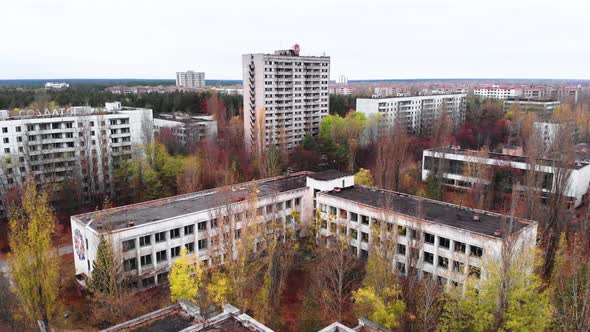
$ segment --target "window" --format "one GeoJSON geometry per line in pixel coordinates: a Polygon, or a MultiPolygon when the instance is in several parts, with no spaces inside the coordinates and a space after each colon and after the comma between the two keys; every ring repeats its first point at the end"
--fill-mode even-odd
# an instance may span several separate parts
{"type": "Polygon", "coordinates": [[[186,244],[185,245],[185,246],[188,252],[190,253],[194,252],[194,242],[190,242],[186,244]]]}
{"type": "Polygon", "coordinates": [[[361,215],[361,223],[364,225],[369,225],[369,217],[367,216],[361,215]]]}
{"type": "Polygon", "coordinates": [[[22,142],[22,136],[18,136],[17,138],[17,142],[22,142]]]}
{"type": "Polygon", "coordinates": [[[135,239],[133,239],[129,240],[123,241],[123,251],[129,251],[133,249],[135,249],[135,239]]]}
{"type": "Polygon", "coordinates": [[[176,257],[180,255],[180,251],[181,247],[179,246],[175,247],[174,247],[170,249],[171,255],[170,254],[171,258],[172,258],[176,257]]]}
{"type": "Polygon", "coordinates": [[[456,241],[454,241],[454,250],[455,252],[459,252],[464,254],[466,251],[466,247],[465,243],[460,242],[456,241]]]}
{"type": "Polygon", "coordinates": [[[162,272],[157,275],[158,283],[159,284],[167,283],[168,281],[168,272],[162,272]]]}
{"type": "Polygon", "coordinates": [[[151,254],[149,254],[147,255],[141,256],[141,266],[147,266],[152,264],[152,258],[151,254]]]}
{"type": "Polygon", "coordinates": [[[399,273],[403,275],[404,275],[406,271],[405,264],[401,262],[396,262],[396,268],[398,272],[399,273]]]}
{"type": "Polygon", "coordinates": [[[439,246],[443,248],[448,249],[450,248],[450,240],[446,238],[442,237],[439,237],[439,246]]]}
{"type": "Polygon", "coordinates": [[[241,229],[236,229],[234,233],[235,237],[235,239],[240,239],[241,237],[241,229]]]}
{"type": "Polygon", "coordinates": [[[160,232],[155,234],[155,242],[157,243],[161,242],[166,241],[166,232],[160,232]]]}
{"type": "Polygon", "coordinates": [[[283,209],[283,203],[281,202],[275,204],[275,209],[277,212],[283,209]]]}
{"type": "Polygon", "coordinates": [[[7,155],[8,154],[10,153],[10,148],[5,148],[4,151],[7,155]]]}
{"type": "Polygon", "coordinates": [[[438,266],[446,269],[447,267],[448,269],[448,265],[449,261],[448,258],[439,256],[438,259],[438,266]]]}
{"type": "Polygon", "coordinates": [[[434,262],[434,256],[433,254],[428,252],[424,252],[424,263],[433,264],[434,262]]]}
{"type": "Polygon", "coordinates": [[[435,240],[435,236],[432,234],[428,233],[424,233],[424,235],[425,243],[432,244],[434,244],[435,240]]]}
{"type": "Polygon", "coordinates": [[[156,262],[158,263],[162,262],[167,261],[167,259],[166,250],[164,250],[156,252],[156,262]]]}
{"type": "MultiPolygon", "coordinates": [[[[210,224],[211,229],[213,229],[217,228],[218,224],[218,219],[216,218],[211,220],[211,226],[210,224]]],[[[241,214],[236,214],[236,218],[239,222],[240,216],[241,214]]]]}
{"type": "Polygon", "coordinates": [[[300,206],[301,200],[301,198],[295,198],[295,205],[296,207],[300,206]]]}
{"type": "Polygon", "coordinates": [[[124,260],[123,264],[124,268],[124,271],[129,271],[137,269],[137,259],[135,258],[132,258],[124,260]]]}
{"type": "Polygon", "coordinates": [[[151,245],[151,235],[147,235],[139,238],[140,246],[141,247],[142,247],[146,246],[151,245]]]}
{"type": "Polygon", "coordinates": [[[330,215],[336,216],[337,214],[337,208],[335,207],[330,206],[330,215]]]}
{"type": "Polygon", "coordinates": [[[292,208],[292,201],[290,200],[286,201],[285,202],[285,208],[288,209],[292,208]]]}
{"type": "Polygon", "coordinates": [[[20,126],[16,126],[16,132],[21,132],[21,127],[20,126]]]}
{"type": "Polygon", "coordinates": [[[197,225],[198,227],[198,231],[206,231],[207,227],[205,226],[207,226],[207,222],[205,221],[201,222],[200,221],[197,225]]]}
{"type": "Polygon", "coordinates": [[[358,222],[358,214],[353,212],[351,212],[350,215],[350,220],[354,222],[358,222]]]}
{"type": "Polygon", "coordinates": [[[369,234],[364,232],[361,232],[361,242],[369,242],[369,234]]]}
{"type": "Polygon", "coordinates": [[[353,240],[357,240],[358,238],[358,234],[357,230],[353,229],[350,230],[350,235],[353,240]]]}
{"type": "Polygon", "coordinates": [[[170,231],[170,238],[172,239],[181,237],[180,236],[180,228],[176,228],[171,230],[170,231]]]}
{"type": "Polygon", "coordinates": [[[188,226],[184,226],[184,236],[189,235],[194,233],[194,225],[186,225],[188,226]]]}
{"type": "Polygon", "coordinates": [[[7,127],[3,127],[2,130],[3,133],[8,133],[8,128],[7,127]]]}
{"type": "Polygon", "coordinates": [[[150,277],[142,279],[142,286],[145,287],[150,287],[154,285],[155,285],[155,277],[153,276],[150,277]]]}
{"type": "Polygon", "coordinates": [[[9,144],[9,138],[5,137],[4,139],[3,137],[3,143],[7,144],[8,142],[9,144]]]}
{"type": "Polygon", "coordinates": [[[405,255],[406,253],[406,246],[402,244],[398,244],[397,247],[397,253],[400,255],[405,255]]]}
{"type": "Polygon", "coordinates": [[[456,272],[463,273],[464,269],[464,263],[457,261],[453,261],[453,269],[452,267],[453,272],[456,272]]]}
{"type": "Polygon", "coordinates": [[[398,226],[398,234],[399,236],[403,236],[405,237],[407,233],[407,231],[406,227],[399,225],[398,226]]]}
{"type": "Polygon", "coordinates": [[[475,246],[471,245],[470,246],[470,256],[477,257],[482,257],[483,253],[483,249],[480,247],[475,246]]]}
{"type": "Polygon", "coordinates": [[[207,240],[205,239],[200,239],[202,240],[198,240],[198,249],[201,250],[206,249],[207,247],[207,240]]]}
{"type": "Polygon", "coordinates": [[[469,266],[469,275],[470,277],[474,277],[478,279],[482,278],[481,277],[481,269],[477,267],[473,266],[469,266]]]}

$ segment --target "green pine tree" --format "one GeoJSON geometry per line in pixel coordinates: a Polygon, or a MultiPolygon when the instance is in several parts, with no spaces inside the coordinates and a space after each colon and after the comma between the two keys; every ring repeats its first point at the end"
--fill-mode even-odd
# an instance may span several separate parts
{"type": "Polygon", "coordinates": [[[112,248],[108,240],[103,237],[101,237],[97,250],[97,254],[96,259],[93,263],[93,269],[91,278],[89,284],[91,290],[96,293],[102,293],[111,294],[115,291],[116,275],[114,275],[113,256],[112,248]]]}

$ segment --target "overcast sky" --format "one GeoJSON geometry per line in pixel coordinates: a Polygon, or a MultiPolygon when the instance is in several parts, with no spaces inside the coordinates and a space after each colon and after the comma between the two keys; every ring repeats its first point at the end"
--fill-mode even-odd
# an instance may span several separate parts
{"type": "Polygon", "coordinates": [[[267,53],[299,43],[303,54],[331,56],[331,77],[345,75],[350,79],[473,78],[557,78],[590,79],[590,0],[417,0],[399,1],[342,0],[240,1],[206,0],[142,0],[0,0],[0,79],[63,78],[173,78],[176,71],[191,69],[206,72],[207,79],[241,79],[241,54],[255,52],[267,53]]]}

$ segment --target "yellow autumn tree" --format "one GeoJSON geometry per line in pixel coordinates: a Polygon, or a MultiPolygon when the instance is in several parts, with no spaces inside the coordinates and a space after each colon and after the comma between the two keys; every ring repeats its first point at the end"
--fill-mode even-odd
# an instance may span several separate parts
{"type": "Polygon", "coordinates": [[[25,188],[20,207],[11,212],[9,220],[10,227],[9,234],[9,240],[12,251],[9,257],[9,261],[13,283],[13,291],[19,300],[26,317],[35,321],[42,321],[47,328],[58,316],[58,301],[57,297],[59,288],[58,277],[58,257],[52,245],[51,235],[54,230],[55,215],[48,202],[47,193],[38,193],[34,179],[28,179],[25,184],[25,188]]]}
{"type": "Polygon", "coordinates": [[[228,278],[224,272],[220,271],[216,271],[212,273],[210,282],[206,286],[207,293],[210,301],[214,303],[218,306],[222,306],[227,303],[227,300],[230,295],[231,291],[231,285],[228,278]]]}
{"type": "Polygon", "coordinates": [[[192,302],[196,302],[196,298],[199,294],[199,291],[202,285],[202,270],[187,254],[188,252],[186,248],[185,248],[181,250],[180,256],[174,263],[171,269],[169,278],[171,298],[171,302],[176,302],[179,300],[188,300],[192,302]]]}
{"type": "Polygon", "coordinates": [[[355,184],[359,185],[372,186],[374,185],[373,177],[369,169],[360,168],[358,172],[354,175],[354,178],[355,184]]]}

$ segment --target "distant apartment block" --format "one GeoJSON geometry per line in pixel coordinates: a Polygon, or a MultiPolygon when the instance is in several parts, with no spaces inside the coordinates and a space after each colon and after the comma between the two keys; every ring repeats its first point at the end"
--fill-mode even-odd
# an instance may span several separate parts
{"type": "Polygon", "coordinates": [[[47,82],[45,85],[45,89],[49,89],[48,90],[52,89],[56,89],[56,90],[65,88],[69,87],[69,84],[64,82],[58,82],[60,83],[54,82],[47,82]]]}
{"type": "Polygon", "coordinates": [[[374,88],[374,93],[373,97],[377,98],[386,97],[409,97],[410,93],[404,89],[398,87],[388,86],[378,86],[374,88]]]}
{"type": "Polygon", "coordinates": [[[503,109],[505,113],[517,107],[521,112],[530,113],[535,113],[542,116],[550,116],[561,103],[556,100],[543,101],[539,100],[523,99],[507,99],[503,101],[503,109]]]}
{"type": "Polygon", "coordinates": [[[472,90],[474,95],[484,99],[515,99],[536,100],[544,101],[553,100],[553,101],[558,100],[565,102],[577,102],[579,97],[580,87],[576,86],[554,86],[518,87],[508,86],[492,85],[490,86],[476,87],[472,90]]]}
{"type": "Polygon", "coordinates": [[[293,49],[275,51],[274,54],[246,54],[242,56],[244,94],[243,92],[245,146],[250,151],[264,149],[270,145],[278,145],[289,150],[301,144],[307,134],[314,136],[318,134],[321,120],[329,114],[329,92],[328,88],[330,72],[330,58],[326,56],[303,56],[299,54],[299,46],[295,45],[293,49]]]}
{"type": "Polygon", "coordinates": [[[201,88],[205,87],[205,72],[197,72],[189,70],[185,72],[176,72],[176,86],[189,88],[194,89],[201,88]]]}
{"type": "MultiPolygon", "coordinates": [[[[445,185],[457,188],[470,188],[476,183],[489,184],[489,180],[476,178],[467,171],[468,164],[478,164],[495,169],[511,169],[512,183],[516,183],[516,190],[520,190],[524,184],[524,175],[531,167],[526,158],[522,156],[502,153],[488,153],[484,155],[480,155],[475,151],[453,148],[424,149],[422,167],[422,180],[425,181],[432,172],[442,177],[445,185]]],[[[582,203],[588,191],[590,180],[590,162],[579,160],[571,168],[571,173],[566,194],[569,198],[572,206],[577,207],[582,203]]],[[[538,159],[536,170],[542,173],[542,182],[539,190],[547,194],[554,192],[556,167],[554,161],[550,159],[538,159]]]]}
{"type": "Polygon", "coordinates": [[[505,87],[497,85],[491,85],[493,86],[475,87],[473,93],[474,95],[484,99],[498,99],[517,98],[522,96],[522,89],[513,87],[505,87]]]}
{"type": "Polygon", "coordinates": [[[352,95],[355,91],[354,87],[346,84],[330,84],[329,87],[329,94],[332,95],[352,95]]]}
{"type": "MultiPolygon", "coordinates": [[[[119,102],[105,104],[105,108],[93,108],[86,105],[51,111],[21,110],[16,113],[0,111],[0,138],[2,142],[0,150],[0,177],[2,184],[0,192],[3,196],[14,186],[22,184],[28,176],[34,177],[37,183],[42,186],[53,184],[69,186],[79,192],[81,200],[85,201],[98,194],[115,195],[118,189],[114,185],[114,168],[118,163],[129,160],[135,154],[142,150],[142,146],[152,140],[152,109],[122,107],[119,102]]],[[[0,217],[5,215],[5,205],[0,203],[0,217]]]]}
{"type": "Polygon", "coordinates": [[[167,114],[169,113],[162,113],[154,117],[154,132],[157,137],[160,134],[164,128],[169,128],[170,132],[177,140],[183,144],[195,144],[205,140],[213,142],[217,139],[217,121],[210,115],[192,115],[181,113],[167,114]]]}
{"type": "Polygon", "coordinates": [[[434,122],[443,114],[447,114],[455,127],[460,126],[464,121],[466,113],[466,94],[448,94],[446,95],[439,95],[404,97],[380,98],[357,98],[356,103],[356,111],[364,113],[368,116],[372,115],[381,114],[383,123],[389,126],[393,126],[398,123],[405,128],[411,134],[422,135],[426,135],[430,133],[434,122]]]}

